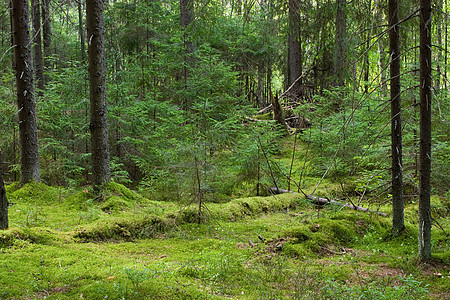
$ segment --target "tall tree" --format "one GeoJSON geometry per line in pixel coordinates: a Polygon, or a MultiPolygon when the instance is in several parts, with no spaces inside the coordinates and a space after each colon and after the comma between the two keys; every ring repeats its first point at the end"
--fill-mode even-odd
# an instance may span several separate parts
{"type": "Polygon", "coordinates": [[[90,121],[93,183],[96,188],[102,184],[110,180],[110,159],[108,139],[107,109],[106,88],[106,76],[104,38],[103,0],[86,0],[86,20],[88,41],[89,80],[90,86],[90,121]]]}
{"type": "Polygon", "coordinates": [[[32,0],[31,3],[32,7],[33,33],[33,54],[34,60],[35,76],[37,83],[36,85],[39,90],[40,88],[40,96],[42,96],[42,91],[44,88],[44,79],[43,64],[42,49],[41,26],[41,7],[40,0],[32,0]]]}
{"type": "Polygon", "coordinates": [[[3,175],[3,171],[2,154],[0,150],[0,229],[6,229],[9,227],[8,220],[8,201],[6,195],[6,190],[4,184],[3,175]]]}
{"type": "MultiPolygon", "coordinates": [[[[191,34],[189,32],[192,23],[194,19],[194,0],[180,0],[180,23],[183,34],[184,48],[184,52],[183,63],[184,61],[183,70],[183,77],[184,81],[185,89],[187,88],[187,80],[189,76],[189,66],[192,62],[192,58],[190,57],[193,52],[193,46],[191,38],[191,34]]],[[[183,100],[184,109],[189,109],[191,100],[185,97],[183,100]]]]}
{"type": "MultiPolygon", "coordinates": [[[[42,31],[44,54],[44,66],[47,71],[47,73],[50,66],[50,61],[49,57],[51,56],[51,49],[50,51],[51,43],[51,39],[50,6],[50,1],[52,0],[42,0],[42,31]]],[[[48,80],[48,76],[46,76],[46,80],[48,80]]]]}
{"type": "Polygon", "coordinates": [[[400,69],[399,30],[398,0],[389,0],[389,25],[390,63],[390,84],[391,106],[391,131],[392,183],[393,222],[393,235],[395,236],[404,230],[404,209],[403,176],[402,149],[401,101],[400,69]]]}
{"type": "Polygon", "coordinates": [[[78,16],[79,26],[80,46],[81,60],[84,61],[85,59],[85,38],[83,22],[83,13],[82,15],[83,8],[83,4],[81,0],[79,1],[78,2],[78,16]]]}
{"type": "Polygon", "coordinates": [[[337,2],[336,24],[335,43],[335,60],[334,71],[336,78],[336,83],[339,87],[344,85],[344,77],[346,61],[347,51],[346,43],[347,35],[347,25],[346,4],[346,0],[336,0],[337,2]]]}
{"type": "Polygon", "coordinates": [[[289,24],[288,63],[288,87],[293,85],[291,89],[293,95],[298,95],[301,83],[302,67],[302,48],[301,44],[300,21],[300,13],[299,8],[300,0],[289,0],[289,24]]]}
{"type": "Polygon", "coordinates": [[[21,170],[20,183],[24,184],[31,181],[40,181],[40,175],[37,128],[36,119],[36,107],[33,80],[33,71],[30,45],[31,45],[29,25],[29,4],[27,0],[12,0],[12,16],[15,71],[17,90],[17,96],[20,144],[21,170]]]}
{"type": "MultiPolygon", "coordinates": [[[[387,95],[386,72],[386,59],[385,48],[384,35],[381,35],[378,39],[378,48],[379,60],[378,60],[380,76],[381,96],[384,97],[387,95]]],[[[375,24],[384,24],[384,18],[385,14],[383,5],[381,0],[375,0],[374,18],[375,24]]]]}
{"type": "Polygon", "coordinates": [[[185,31],[189,25],[193,22],[194,16],[194,0],[180,0],[180,21],[182,30],[185,31]]]}
{"type": "Polygon", "coordinates": [[[431,20],[431,0],[420,0],[420,97],[420,152],[419,157],[420,161],[419,178],[420,195],[419,202],[419,258],[422,262],[431,258],[431,216],[430,193],[431,188],[430,184],[431,166],[431,102],[432,96],[431,91],[432,87],[431,68],[432,63],[431,56],[431,20]]]}

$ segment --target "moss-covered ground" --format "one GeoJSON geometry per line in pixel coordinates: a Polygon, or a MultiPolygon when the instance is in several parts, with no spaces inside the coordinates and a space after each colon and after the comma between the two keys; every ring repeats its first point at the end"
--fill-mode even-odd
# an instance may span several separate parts
{"type": "MultiPolygon", "coordinates": [[[[15,183],[7,187],[9,201],[14,204],[10,207],[10,229],[0,232],[0,299],[261,299],[450,299],[450,257],[448,199],[433,197],[433,216],[446,232],[433,226],[433,251],[434,261],[424,264],[417,263],[417,204],[408,204],[406,208],[407,228],[401,236],[394,239],[390,238],[391,219],[374,213],[359,212],[338,206],[317,207],[299,194],[286,194],[264,197],[236,198],[224,203],[206,203],[202,223],[198,225],[196,205],[185,207],[177,203],[150,200],[114,182],[106,186],[102,197],[96,197],[87,189],[68,189],[37,184],[28,184],[21,188],[15,183]]],[[[384,205],[380,209],[388,213],[391,207],[384,205]]]]}

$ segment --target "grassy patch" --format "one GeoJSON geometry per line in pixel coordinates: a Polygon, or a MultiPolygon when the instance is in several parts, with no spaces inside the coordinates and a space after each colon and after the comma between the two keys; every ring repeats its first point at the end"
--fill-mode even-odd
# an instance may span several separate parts
{"type": "MultiPolygon", "coordinates": [[[[0,232],[0,294],[3,299],[105,299],[221,299],[225,298],[248,299],[381,299],[444,298],[448,296],[449,256],[449,236],[438,229],[433,227],[433,254],[437,259],[435,263],[424,267],[416,264],[417,230],[412,215],[417,205],[413,203],[407,206],[407,229],[404,235],[394,239],[387,239],[391,224],[389,218],[355,211],[337,206],[328,206],[320,209],[297,194],[293,194],[235,199],[225,203],[207,203],[201,225],[197,223],[197,205],[188,206],[180,212],[181,204],[149,200],[117,183],[113,183],[105,187],[103,198],[97,198],[87,189],[70,190],[33,183],[20,188],[16,184],[8,186],[8,196],[13,205],[10,212],[11,228],[0,232]]],[[[445,200],[438,199],[433,210],[444,229],[449,232],[449,223],[444,214],[445,200]]]]}

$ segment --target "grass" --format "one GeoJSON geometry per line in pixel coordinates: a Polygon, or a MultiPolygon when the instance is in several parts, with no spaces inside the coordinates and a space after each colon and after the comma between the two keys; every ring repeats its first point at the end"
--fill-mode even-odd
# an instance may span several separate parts
{"type": "MultiPolygon", "coordinates": [[[[416,264],[417,232],[414,216],[417,204],[409,204],[407,208],[407,231],[397,239],[389,239],[390,219],[373,214],[363,213],[331,206],[319,209],[297,194],[235,199],[225,203],[209,203],[202,224],[197,224],[195,205],[183,209],[176,203],[149,200],[117,183],[112,183],[105,187],[104,197],[97,198],[87,189],[72,190],[47,186],[43,184],[29,184],[21,188],[14,184],[7,187],[9,200],[15,204],[10,207],[10,229],[0,232],[0,299],[221,299],[225,298],[244,299],[443,299],[449,298],[449,236],[433,227],[433,254],[436,260],[425,265],[416,264]]],[[[450,231],[446,210],[446,199],[436,199],[434,203],[435,216],[446,231],[450,231]]]]}

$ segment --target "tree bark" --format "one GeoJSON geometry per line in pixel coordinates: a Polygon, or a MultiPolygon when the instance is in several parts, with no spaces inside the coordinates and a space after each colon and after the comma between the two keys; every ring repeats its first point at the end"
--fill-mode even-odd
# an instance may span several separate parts
{"type": "Polygon", "coordinates": [[[441,63],[442,57],[441,55],[443,46],[442,39],[443,17],[442,19],[443,4],[443,0],[439,0],[438,2],[437,0],[437,5],[436,10],[441,13],[439,13],[439,18],[437,18],[436,23],[436,43],[437,47],[435,48],[436,50],[436,69],[434,81],[434,88],[437,93],[440,89],[441,75],[441,63]]]}
{"type": "MultiPolygon", "coordinates": [[[[51,56],[51,39],[50,6],[50,1],[52,0],[42,0],[42,31],[44,54],[44,67],[47,72],[47,74],[50,68],[50,61],[49,57],[51,56]]],[[[45,79],[47,81],[49,80],[49,76],[47,75],[46,74],[45,79]]]]}
{"type": "Polygon", "coordinates": [[[104,40],[103,0],[86,0],[86,19],[88,43],[89,76],[90,88],[90,121],[91,143],[93,178],[93,183],[95,190],[102,184],[110,181],[110,159],[108,139],[107,109],[106,88],[106,74],[104,40]]]}
{"type": "Polygon", "coordinates": [[[83,21],[83,15],[82,13],[83,9],[82,5],[82,1],[79,1],[78,4],[78,9],[79,27],[80,46],[81,60],[84,61],[85,59],[85,39],[83,21]]]}
{"type": "Polygon", "coordinates": [[[336,82],[337,86],[344,86],[344,79],[346,60],[347,49],[346,44],[347,27],[346,14],[346,0],[337,0],[336,28],[335,39],[335,62],[334,71],[336,78],[336,82]]]}
{"type": "Polygon", "coordinates": [[[270,95],[272,104],[273,114],[273,120],[275,120],[277,124],[279,124],[286,135],[288,133],[287,126],[283,112],[282,108],[279,102],[278,96],[277,95],[273,96],[271,91],[270,90],[270,95]]]}
{"type": "Polygon", "coordinates": [[[294,96],[298,96],[300,91],[300,87],[302,83],[302,80],[296,80],[302,76],[302,53],[301,44],[300,21],[299,0],[289,0],[289,42],[288,46],[289,50],[288,55],[288,87],[292,85],[295,82],[294,86],[292,88],[292,93],[294,96]]]}
{"type": "Polygon", "coordinates": [[[189,60],[188,57],[193,51],[193,46],[191,38],[191,34],[189,32],[190,28],[189,27],[192,23],[194,19],[194,0],[180,0],[180,18],[181,28],[183,32],[183,36],[185,51],[185,60],[189,60]]]}
{"type": "Polygon", "coordinates": [[[33,75],[31,52],[30,45],[31,45],[29,25],[29,4],[27,0],[12,0],[13,40],[14,44],[15,72],[17,91],[18,115],[19,123],[21,170],[20,184],[24,184],[33,181],[40,182],[40,175],[37,128],[36,119],[36,106],[34,94],[33,75]]]}
{"type": "Polygon", "coordinates": [[[31,0],[32,7],[33,31],[33,50],[34,64],[35,72],[36,86],[39,90],[38,96],[39,94],[40,98],[43,94],[42,92],[44,88],[44,79],[43,64],[42,49],[41,26],[41,7],[40,0],[31,0]]]}
{"type": "Polygon", "coordinates": [[[420,197],[419,202],[419,260],[423,261],[431,259],[431,217],[430,194],[431,187],[430,185],[431,163],[431,101],[432,97],[431,92],[432,87],[431,68],[432,61],[431,58],[431,24],[432,20],[431,15],[431,0],[420,0],[420,97],[420,152],[419,157],[420,161],[419,176],[420,197]]]}
{"type": "Polygon", "coordinates": [[[6,195],[6,190],[4,185],[3,172],[2,154],[0,150],[0,229],[6,229],[9,227],[8,218],[8,201],[6,195]]]}
{"type": "MultiPolygon", "coordinates": [[[[180,23],[183,34],[184,50],[183,63],[183,73],[184,87],[186,91],[188,84],[188,78],[190,75],[189,68],[192,64],[192,60],[191,55],[193,52],[193,46],[191,38],[191,34],[188,32],[192,29],[190,27],[194,19],[194,0],[180,0],[180,23]]],[[[184,96],[183,102],[183,106],[186,111],[190,108],[192,100],[188,96],[184,96]]]]}
{"type": "Polygon", "coordinates": [[[396,236],[405,229],[404,222],[404,203],[403,180],[402,145],[401,101],[400,68],[399,31],[398,0],[389,0],[389,18],[390,58],[390,83],[391,105],[391,155],[392,161],[391,165],[392,179],[393,226],[392,231],[393,235],[396,236]]]}

